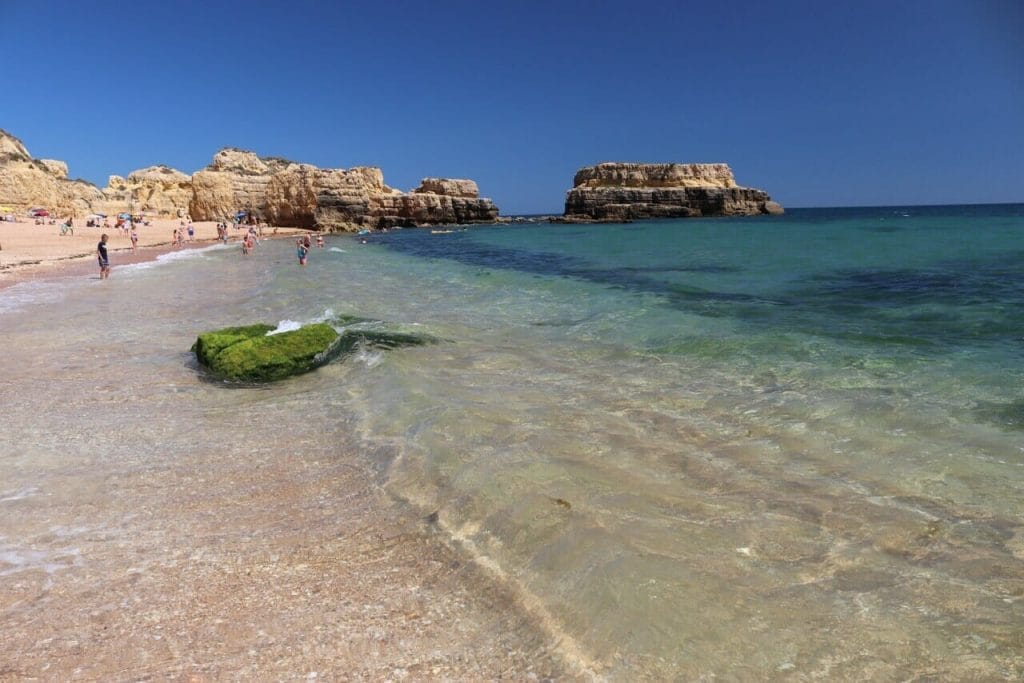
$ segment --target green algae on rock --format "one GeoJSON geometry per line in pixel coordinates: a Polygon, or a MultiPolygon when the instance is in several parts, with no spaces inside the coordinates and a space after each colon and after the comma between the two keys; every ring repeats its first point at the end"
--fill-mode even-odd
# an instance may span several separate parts
{"type": "Polygon", "coordinates": [[[294,330],[271,335],[266,333],[276,328],[266,325],[258,325],[230,328],[200,335],[193,347],[199,361],[217,376],[235,381],[261,382],[278,380],[310,371],[330,360],[332,345],[338,340],[339,334],[330,326],[323,323],[316,323],[294,330]]]}
{"type": "Polygon", "coordinates": [[[237,343],[251,338],[264,336],[275,328],[265,324],[256,324],[247,326],[231,327],[199,335],[191,350],[196,353],[197,358],[200,363],[208,367],[212,365],[213,359],[222,351],[228,347],[237,343]]]}
{"type": "MultiPolygon", "coordinates": [[[[361,344],[389,350],[405,346],[416,346],[435,342],[432,337],[417,334],[368,329],[346,329],[340,335],[327,323],[317,323],[304,326],[296,330],[269,335],[274,326],[263,324],[226,328],[199,335],[191,350],[195,352],[199,363],[221,378],[241,382],[264,382],[278,380],[310,371],[336,358],[354,353],[361,344]]],[[[362,322],[367,320],[351,316],[340,316],[348,320],[362,322]]]]}

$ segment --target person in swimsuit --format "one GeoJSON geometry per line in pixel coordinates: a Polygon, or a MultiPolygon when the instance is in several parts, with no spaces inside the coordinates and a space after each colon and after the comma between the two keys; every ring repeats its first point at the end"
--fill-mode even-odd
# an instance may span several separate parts
{"type": "Polygon", "coordinates": [[[130,238],[131,240],[132,250],[133,254],[137,250],[138,234],[134,225],[131,229],[130,238]]]}
{"type": "Polygon", "coordinates": [[[97,246],[97,253],[100,270],[100,280],[109,278],[110,268],[108,257],[107,246],[108,235],[104,233],[101,235],[101,239],[97,246]]]}
{"type": "Polygon", "coordinates": [[[306,265],[309,249],[304,243],[301,239],[297,241],[297,253],[299,264],[303,266],[306,265]]]}

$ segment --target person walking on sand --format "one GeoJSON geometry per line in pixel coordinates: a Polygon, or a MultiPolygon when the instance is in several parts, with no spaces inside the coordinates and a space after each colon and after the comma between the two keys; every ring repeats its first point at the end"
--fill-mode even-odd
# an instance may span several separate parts
{"type": "Polygon", "coordinates": [[[130,235],[131,245],[131,250],[134,254],[137,250],[138,234],[136,229],[133,224],[130,235]]]}
{"type": "Polygon", "coordinates": [[[101,280],[109,278],[110,268],[108,257],[107,246],[108,235],[105,232],[101,237],[100,241],[97,246],[97,253],[100,270],[100,278],[101,280]]]}
{"type": "Polygon", "coordinates": [[[187,229],[188,241],[192,242],[194,238],[194,227],[191,221],[188,225],[187,229]]]}

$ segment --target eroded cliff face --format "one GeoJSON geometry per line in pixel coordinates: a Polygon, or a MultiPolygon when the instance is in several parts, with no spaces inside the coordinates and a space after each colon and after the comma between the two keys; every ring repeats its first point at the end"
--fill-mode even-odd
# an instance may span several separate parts
{"type": "Polygon", "coordinates": [[[251,211],[261,215],[265,212],[267,188],[273,175],[287,167],[291,163],[281,159],[264,159],[252,152],[227,147],[217,153],[208,167],[193,174],[192,178],[193,194],[189,207],[193,220],[225,220],[240,210],[251,211]]]}
{"type": "Polygon", "coordinates": [[[9,206],[19,211],[36,206],[46,207],[62,215],[74,215],[89,211],[93,203],[103,198],[100,190],[90,183],[79,180],[68,180],[68,165],[61,161],[33,158],[21,140],[0,129],[0,205],[9,206]]]}
{"type": "Polygon", "coordinates": [[[133,171],[125,178],[115,175],[110,176],[107,187],[103,189],[103,201],[95,206],[93,210],[108,214],[113,214],[125,211],[141,212],[161,216],[176,216],[185,214],[192,196],[192,182],[190,176],[170,167],[159,165],[133,171]]]}
{"type": "Polygon", "coordinates": [[[738,186],[728,164],[667,164],[604,163],[580,169],[575,176],[573,189],[566,194],[565,219],[613,221],[652,218],[772,214],[782,213],[783,209],[762,190],[738,186]]]}
{"type": "Polygon", "coordinates": [[[411,193],[400,192],[384,184],[382,170],[374,167],[357,167],[350,169],[323,169],[312,165],[259,157],[253,153],[239,150],[221,150],[210,167],[192,176],[193,197],[189,209],[194,220],[224,220],[240,210],[254,212],[272,224],[340,231],[382,227],[432,225],[450,223],[492,222],[498,217],[498,208],[488,199],[480,198],[476,184],[471,180],[427,178],[411,193]]]}
{"type": "Polygon", "coordinates": [[[275,225],[326,229],[334,231],[381,227],[493,222],[498,218],[498,209],[490,199],[481,198],[475,181],[462,179],[425,178],[417,188],[405,194],[386,185],[380,168],[324,169],[283,159],[261,157],[250,151],[227,148],[216,153],[210,165],[190,176],[167,166],[154,166],[131,172],[127,177],[112,175],[103,191],[84,181],[68,180],[68,166],[62,161],[33,159],[21,141],[0,130],[0,205],[22,210],[35,205],[77,216],[93,212],[112,214],[126,211],[161,216],[191,216],[193,220],[230,220],[239,211],[251,212],[275,225]]]}

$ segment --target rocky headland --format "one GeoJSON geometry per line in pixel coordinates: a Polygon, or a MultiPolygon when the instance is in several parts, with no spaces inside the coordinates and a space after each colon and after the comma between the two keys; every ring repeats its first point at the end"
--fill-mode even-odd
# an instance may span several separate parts
{"type": "Polygon", "coordinates": [[[575,175],[573,187],[567,194],[563,220],[571,222],[607,221],[611,222],[649,218],[782,214],[784,209],[763,190],[738,186],[729,165],[723,163],[703,164],[668,163],[664,164],[618,163],[608,162],[580,169],[575,175]]]}
{"type": "Polygon", "coordinates": [[[103,194],[96,186],[86,181],[68,179],[68,165],[61,161],[33,158],[20,140],[0,129],[0,205],[17,209],[39,206],[71,212],[89,211],[93,204],[103,199],[103,194]]]}
{"type": "Polygon", "coordinates": [[[225,147],[214,155],[211,165],[190,175],[163,165],[133,171],[126,177],[112,175],[103,190],[84,180],[70,180],[65,162],[33,158],[19,139],[0,129],[0,205],[20,211],[33,207],[45,207],[60,216],[84,216],[91,213],[113,214],[126,211],[159,217],[188,216],[197,221],[227,221],[241,210],[275,225],[338,231],[400,226],[405,227],[471,223],[492,223],[498,218],[499,210],[490,199],[480,197],[476,182],[463,179],[425,178],[418,187],[406,193],[385,185],[380,168],[327,169],[275,157],[261,157],[250,151],[225,147]]]}
{"type": "Polygon", "coordinates": [[[406,227],[462,223],[491,223],[497,219],[499,210],[490,199],[480,198],[476,183],[470,180],[426,178],[412,192],[402,192],[385,185],[381,169],[374,167],[356,167],[349,169],[326,169],[276,158],[262,158],[251,152],[225,148],[216,154],[212,164],[192,176],[193,195],[189,207],[190,215],[197,220],[218,220],[239,210],[251,211],[276,225],[325,229],[331,231],[401,226],[406,227]]]}

